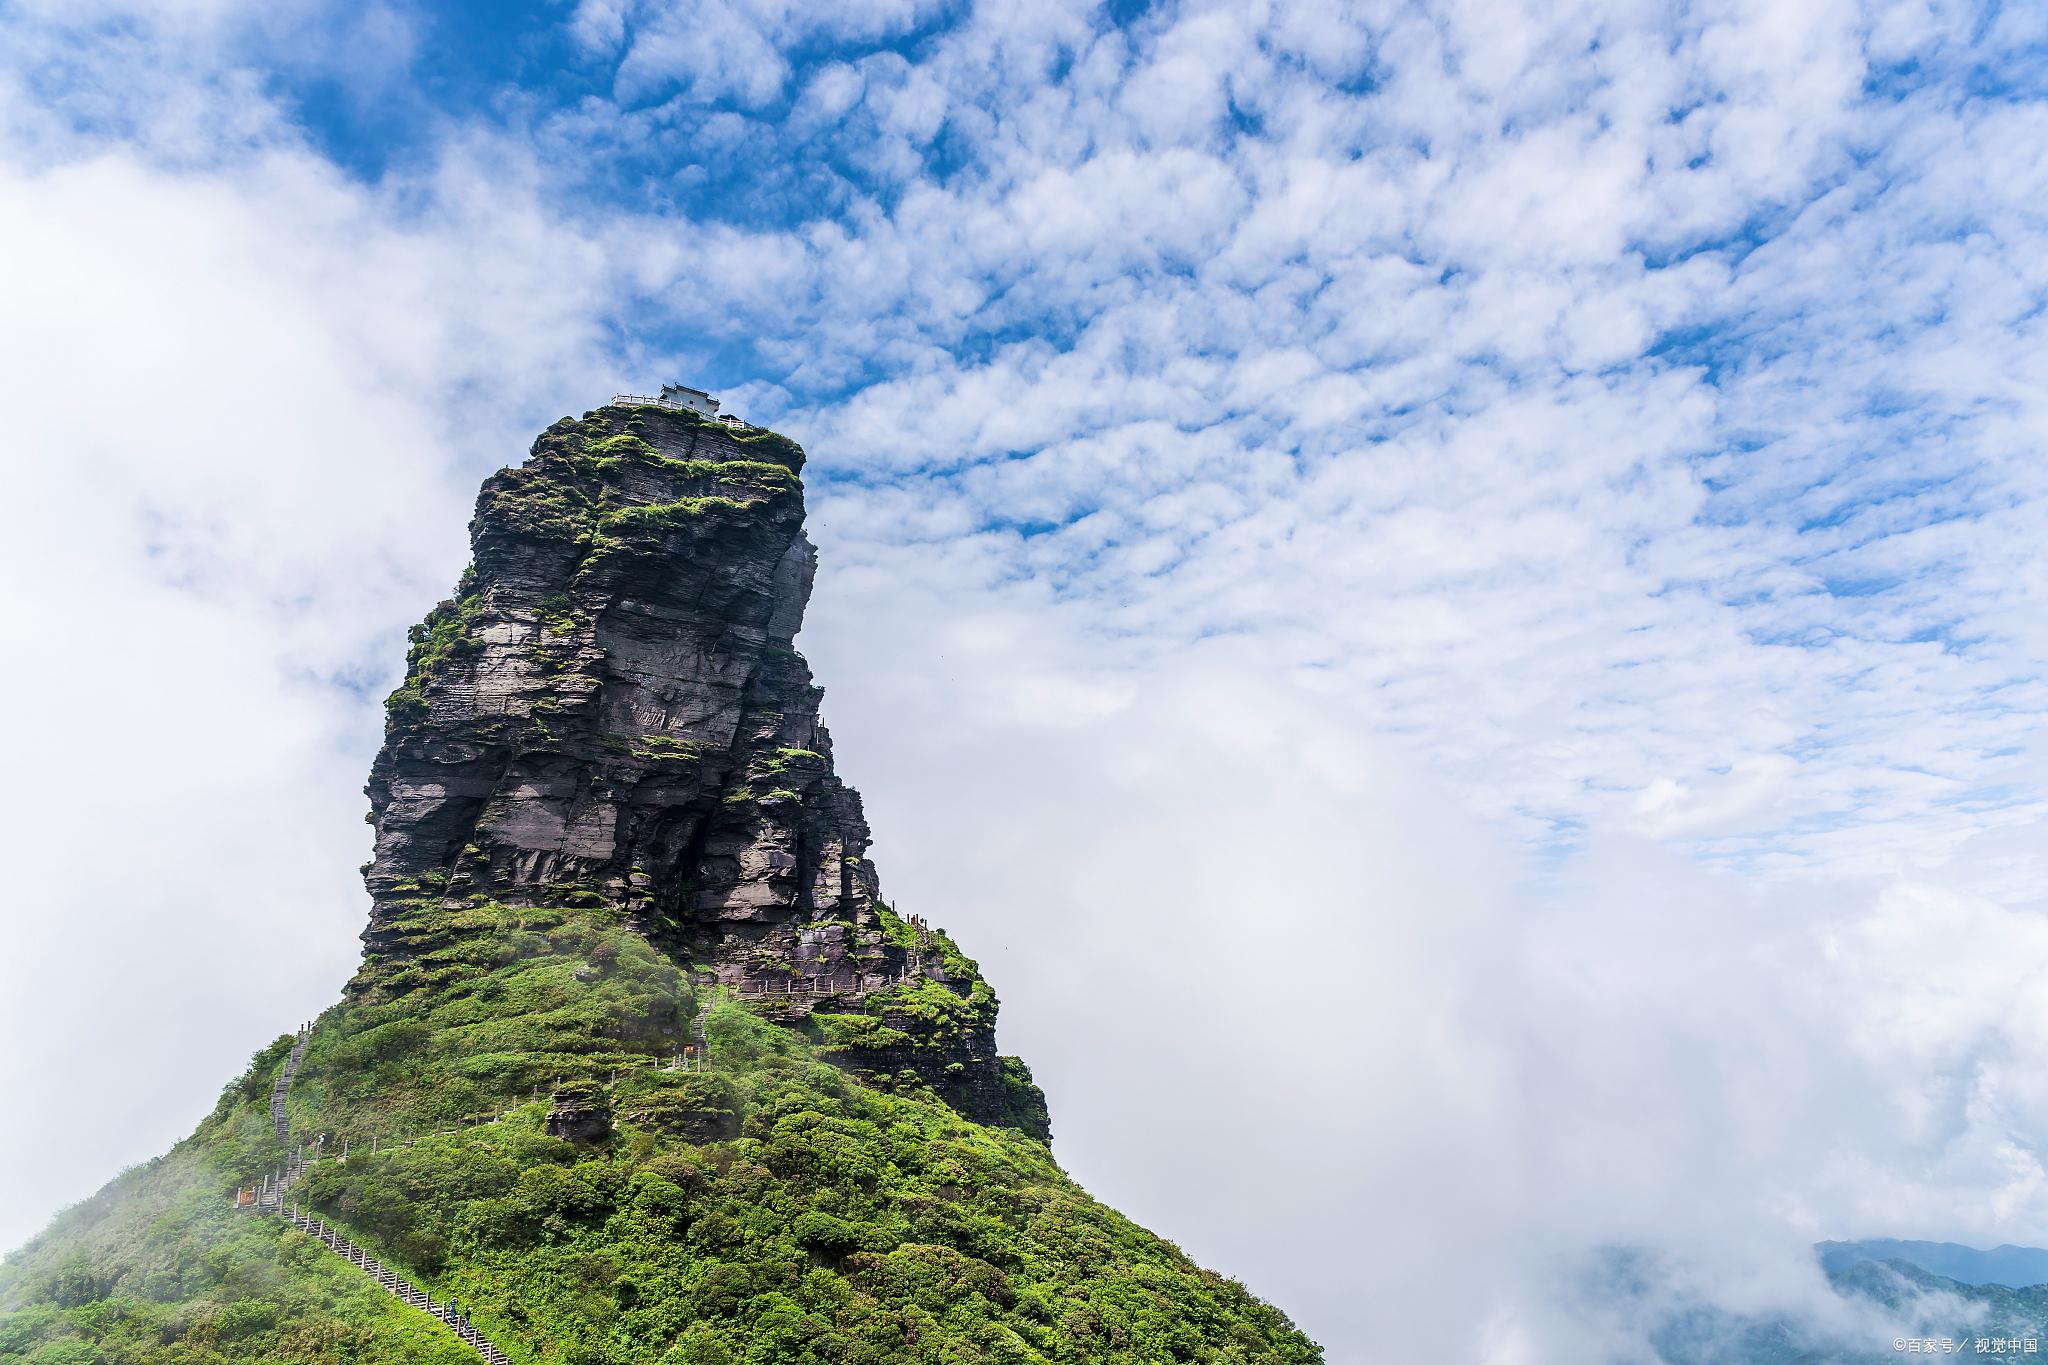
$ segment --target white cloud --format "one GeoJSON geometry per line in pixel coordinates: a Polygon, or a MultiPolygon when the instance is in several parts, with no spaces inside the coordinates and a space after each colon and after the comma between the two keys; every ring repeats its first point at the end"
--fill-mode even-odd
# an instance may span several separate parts
{"type": "Polygon", "coordinates": [[[352,967],[363,908],[355,868],[366,851],[360,786],[409,621],[450,588],[464,554],[462,531],[480,474],[515,457],[534,430],[610,383],[585,302],[605,286],[602,261],[514,193],[486,204],[472,175],[452,163],[426,220],[400,213],[314,157],[284,145],[216,172],[169,171],[122,147],[87,148],[54,166],[0,165],[0,218],[11,258],[34,264],[0,278],[0,406],[8,413],[7,472],[17,511],[0,551],[14,593],[9,632],[21,647],[0,688],[17,722],[5,817],[21,856],[6,912],[11,950],[0,969],[0,1085],[50,1098],[59,1128],[14,1125],[1,1143],[0,1242],[23,1239],[60,1199],[81,1198],[120,1164],[152,1155],[183,1134],[255,1047],[318,1008],[352,967]],[[93,1080],[113,1068],[135,1082],[110,1090],[93,1080]]]}
{"type": "MultiPolygon", "coordinates": [[[[1804,1247],[1847,1230],[1994,1242],[2048,1233],[2027,1064],[2044,946],[2037,918],[1928,884],[1857,890],[1811,883],[1764,893],[1644,844],[1608,841],[1548,887],[1506,830],[1470,818],[1407,748],[1376,739],[1370,707],[1301,687],[1231,640],[1132,670],[1033,607],[1030,584],[995,591],[899,570],[828,574],[805,644],[828,680],[840,764],[862,777],[891,894],[972,944],[1004,993],[1007,1042],[1032,1060],[1052,1096],[1061,1158],[1095,1189],[1286,1304],[1343,1359],[1586,1359],[1648,1327],[1622,1304],[1574,1299],[1566,1277],[1598,1245],[1651,1245],[1676,1258],[1675,1281],[1729,1309],[1835,1318],[1804,1247]]],[[[1890,1340],[1891,1326],[1851,1321],[1863,1344],[1890,1340]]]]}
{"type": "Polygon", "coordinates": [[[625,48],[618,66],[621,95],[635,101],[677,86],[692,103],[731,97],[748,107],[766,106],[781,97],[793,71],[783,49],[810,41],[874,42],[906,34],[940,7],[932,0],[861,0],[829,6],[809,6],[785,0],[713,0],[685,7],[634,0],[600,4],[587,0],[575,17],[576,34],[594,48],[625,48]]]}
{"type": "Polygon", "coordinates": [[[1571,1297],[1589,1248],[1640,1240],[1668,1255],[1673,1282],[1734,1308],[1831,1313],[1801,1248],[1821,1235],[2046,1238],[2038,1057],[2044,624],[2042,107],[1961,89],[2038,36],[2013,6],[1981,33],[1959,5],[1166,5],[1122,33],[1087,6],[811,8],[735,3],[581,5],[571,35],[616,61],[620,97],[536,117],[534,151],[479,117],[375,188],[346,179],[269,102],[238,36],[285,22],[222,9],[195,21],[124,9],[170,53],[139,77],[109,34],[14,21],[0,208],[12,260],[0,387],[27,527],[5,549],[39,664],[11,675],[14,714],[64,716],[29,737],[11,821],[31,848],[4,1027],[64,1040],[7,1054],[9,1088],[87,1113],[86,1061],[129,1049],[162,1084],[106,1151],[60,1151],[26,1130],[0,1159],[38,1177],[0,1224],[25,1232],[45,1188],[80,1194],[115,1160],[160,1149],[261,1038],[324,1003],[354,950],[357,786],[375,738],[375,698],[336,689],[396,671],[399,631],[452,581],[473,482],[547,421],[676,356],[637,329],[756,358],[736,401],[809,445],[824,574],[808,633],[849,779],[869,793],[889,887],[980,951],[1006,998],[1006,1038],[1049,1082],[1063,1158],[1103,1195],[1299,1313],[1339,1359],[1585,1360],[1643,1330],[1634,1310],[1571,1297]],[[583,194],[584,150],[731,155],[798,208],[688,221],[583,194]],[[1873,98],[1865,80],[1910,65],[1924,85],[1873,98]],[[305,936],[263,973],[236,954],[305,936]]]}

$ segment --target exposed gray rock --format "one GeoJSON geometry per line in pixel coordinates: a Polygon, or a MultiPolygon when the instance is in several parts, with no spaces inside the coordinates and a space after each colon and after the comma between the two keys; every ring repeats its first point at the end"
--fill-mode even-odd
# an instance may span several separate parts
{"type": "Polygon", "coordinates": [[[590,1145],[602,1142],[612,1134],[612,1117],[609,1105],[602,1090],[591,1084],[569,1084],[558,1089],[544,1124],[546,1133],[579,1145],[590,1145]]]}
{"type": "Polygon", "coordinates": [[[848,1065],[922,1078],[971,1116],[1044,1133],[1042,1101],[1020,1064],[994,1055],[995,998],[952,945],[906,925],[881,900],[859,796],[836,777],[818,689],[794,644],[817,567],[803,528],[802,450],[773,433],[735,430],[683,411],[610,407],[554,425],[538,439],[527,462],[486,480],[471,527],[474,559],[457,592],[414,631],[406,683],[391,697],[387,738],[368,783],[377,843],[365,876],[375,904],[364,942],[372,957],[406,957],[431,941],[434,912],[485,902],[589,909],[623,916],[664,951],[757,1001],[762,1011],[841,1043],[848,1065]],[[885,1016],[888,1033],[852,1037],[835,1015],[885,1016]],[[940,1022],[909,998],[940,981],[960,1007],[938,999],[940,1022]]]}

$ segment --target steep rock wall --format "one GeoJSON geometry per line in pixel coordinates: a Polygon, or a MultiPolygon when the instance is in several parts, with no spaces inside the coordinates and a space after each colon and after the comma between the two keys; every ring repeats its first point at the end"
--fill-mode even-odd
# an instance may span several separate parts
{"type": "Polygon", "coordinates": [[[1044,1102],[1021,1063],[994,1053],[995,998],[968,958],[882,902],[859,797],[834,774],[830,736],[818,717],[822,694],[795,646],[817,561],[803,528],[802,450],[782,437],[657,407],[607,408],[555,424],[536,441],[528,461],[485,482],[471,527],[474,558],[457,591],[413,631],[406,682],[390,698],[387,737],[367,786],[377,838],[365,878],[373,899],[363,989],[375,989],[377,962],[403,959],[434,941],[436,914],[489,903],[611,910],[668,953],[777,1017],[835,1044],[835,1056],[874,1079],[930,1084],[966,1116],[1047,1135],[1044,1102]]]}

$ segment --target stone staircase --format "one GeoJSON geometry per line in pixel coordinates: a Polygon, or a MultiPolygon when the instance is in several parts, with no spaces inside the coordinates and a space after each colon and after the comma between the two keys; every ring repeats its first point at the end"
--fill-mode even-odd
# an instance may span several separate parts
{"type": "Polygon", "coordinates": [[[716,977],[699,978],[696,987],[698,1002],[691,1028],[691,1034],[695,1059],[693,1069],[705,1069],[709,1066],[707,1021],[708,1015],[716,1000],[715,991],[716,977]]]}
{"type": "Polygon", "coordinates": [[[277,1138],[281,1145],[289,1146],[289,1124],[286,1106],[287,1097],[298,1066],[302,1059],[310,1034],[310,1024],[302,1024],[285,1064],[273,1088],[271,1100],[271,1111],[277,1138]]]}
{"type": "Polygon", "coordinates": [[[303,1024],[272,1092],[271,1109],[276,1135],[287,1156],[284,1164],[257,1185],[236,1191],[236,1208],[241,1211],[277,1214],[327,1247],[405,1303],[437,1318],[490,1365],[512,1365],[509,1358],[469,1323],[466,1316],[458,1314],[367,1253],[315,1215],[285,1201],[285,1196],[302,1176],[309,1162],[321,1158],[320,1146],[309,1156],[303,1143],[292,1144],[286,1103],[292,1082],[310,1036],[310,1025],[303,1024]]]}
{"type": "Polygon", "coordinates": [[[432,1297],[364,1251],[321,1219],[293,1205],[284,1210],[284,1216],[295,1227],[311,1236],[374,1280],[390,1294],[411,1306],[436,1317],[491,1365],[511,1365],[510,1359],[446,1304],[437,1304],[432,1297]]]}
{"type": "Polygon", "coordinates": [[[302,1025],[272,1092],[271,1113],[277,1137],[287,1156],[284,1164],[266,1176],[257,1185],[237,1190],[236,1207],[244,1211],[279,1212],[283,1206],[283,1196],[302,1175],[306,1164],[303,1146],[294,1147],[289,1137],[289,1122],[286,1104],[290,1087],[310,1036],[310,1025],[302,1025]]]}

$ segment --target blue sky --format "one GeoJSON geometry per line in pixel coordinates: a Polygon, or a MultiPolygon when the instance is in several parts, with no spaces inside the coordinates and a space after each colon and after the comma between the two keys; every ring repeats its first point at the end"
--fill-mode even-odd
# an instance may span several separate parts
{"type": "Polygon", "coordinates": [[[26,733],[16,827],[51,856],[31,876],[0,1024],[59,1040],[9,1052],[11,1090],[60,1094],[108,1048],[144,1046],[161,1116],[61,1152],[20,1133],[0,1158],[41,1175],[0,1217],[0,1241],[177,1134],[254,1044],[325,1003],[355,951],[361,784],[407,626],[455,581],[474,486],[559,415],[674,377],[805,443],[822,578],[806,635],[849,779],[868,794],[892,891],[987,948],[1015,1046],[1047,1077],[1066,1160],[1097,1189],[1297,1312],[1345,1360],[1409,1328],[1348,1288],[1374,1276],[1420,1303],[1430,1256],[1333,1251],[1365,1216],[1502,1286],[1466,1345],[1475,1360],[1588,1359],[1545,1267],[1591,1246],[1654,1237],[1701,1264],[1764,1264],[1820,1235],[2048,1239],[2040,998],[2048,405],[2048,21],[2038,7],[1921,0],[1133,5],[601,0],[524,7],[165,0],[22,0],[0,7],[0,220],[16,530],[4,546],[41,664],[9,682],[17,714],[48,714],[53,673],[77,718],[26,733]],[[1339,1191],[1290,1192],[1282,1137],[1239,1131],[1190,1138],[1185,1167],[1132,1144],[1150,1105],[1198,1104],[1208,1079],[1173,1032],[1076,981],[1196,980],[1248,954],[1247,937],[1363,966],[1372,997],[1303,1003],[1329,1050],[1285,1067],[1300,1037],[1249,1006],[1218,1045],[1331,1166],[1367,1172],[1339,1191]],[[1406,1102],[1400,1123],[1319,1089],[1333,1068],[1406,1102]],[[260,980],[232,970],[250,942],[303,944],[260,980]]]}

